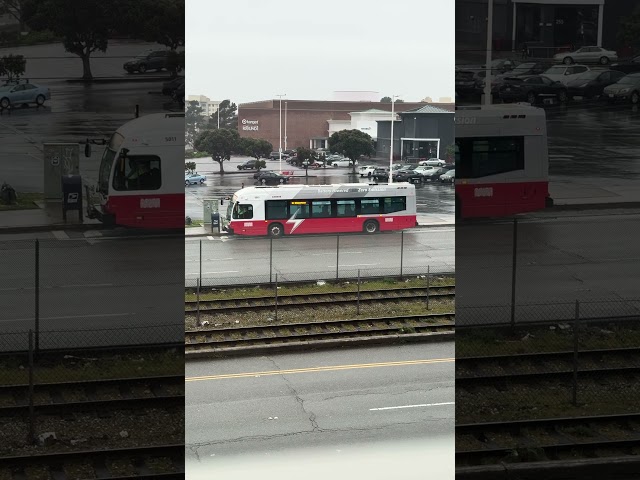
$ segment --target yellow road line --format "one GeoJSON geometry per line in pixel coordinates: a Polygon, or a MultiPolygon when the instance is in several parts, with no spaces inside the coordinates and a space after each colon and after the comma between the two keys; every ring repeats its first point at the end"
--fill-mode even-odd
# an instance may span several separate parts
{"type": "Polygon", "coordinates": [[[432,359],[389,362],[363,364],[343,365],[316,367],[282,370],[277,370],[257,372],[251,372],[193,377],[186,377],[185,382],[195,381],[216,380],[236,378],[256,377],[289,374],[334,371],[369,368],[374,368],[398,366],[416,365],[455,362],[455,358],[442,358],[438,359],[432,359]]]}

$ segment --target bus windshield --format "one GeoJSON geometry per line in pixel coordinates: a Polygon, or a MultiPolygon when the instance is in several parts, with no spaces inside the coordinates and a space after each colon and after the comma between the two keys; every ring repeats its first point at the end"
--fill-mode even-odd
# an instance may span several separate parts
{"type": "Polygon", "coordinates": [[[235,202],[229,202],[227,209],[226,216],[226,220],[229,221],[231,220],[231,217],[235,202]]]}
{"type": "Polygon", "coordinates": [[[124,137],[118,133],[114,133],[109,142],[108,146],[106,147],[101,160],[99,171],[99,176],[98,180],[97,191],[106,195],[108,194],[108,189],[109,179],[114,159],[124,140],[124,137]]]}

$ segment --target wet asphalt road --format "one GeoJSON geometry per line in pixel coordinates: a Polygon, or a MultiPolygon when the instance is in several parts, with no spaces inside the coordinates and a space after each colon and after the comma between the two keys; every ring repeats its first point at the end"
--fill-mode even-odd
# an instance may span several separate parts
{"type": "MultiPolygon", "coordinates": [[[[219,165],[208,158],[189,160],[197,163],[197,172],[208,176],[205,185],[197,185],[186,187],[186,214],[195,219],[203,219],[202,198],[207,197],[217,198],[229,196],[244,186],[259,185],[253,178],[254,171],[238,171],[237,166],[250,158],[247,157],[232,157],[231,161],[224,162],[225,175],[219,175],[219,165]]],[[[435,183],[416,184],[416,196],[418,213],[453,215],[455,210],[454,197],[454,187],[450,184],[435,183]]],[[[292,171],[294,176],[288,184],[321,184],[344,183],[368,183],[369,179],[351,174],[352,168],[330,168],[308,171],[309,178],[305,178],[305,169],[289,165],[283,160],[282,165],[282,171],[292,171]]],[[[375,159],[360,162],[359,166],[369,165],[382,166],[388,166],[388,160],[375,159]]],[[[280,165],[279,160],[267,160],[267,170],[279,171],[280,165]]]]}

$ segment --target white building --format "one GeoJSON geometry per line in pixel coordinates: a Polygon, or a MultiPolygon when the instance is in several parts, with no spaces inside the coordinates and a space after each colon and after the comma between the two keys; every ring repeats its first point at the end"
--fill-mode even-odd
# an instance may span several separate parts
{"type": "Polygon", "coordinates": [[[221,101],[211,100],[206,96],[202,95],[188,95],[187,98],[187,103],[194,101],[198,102],[198,104],[203,110],[202,116],[209,117],[217,112],[220,102],[221,101]]]}
{"type": "MultiPolygon", "coordinates": [[[[390,121],[392,117],[391,112],[375,109],[370,109],[359,112],[350,112],[351,120],[328,120],[329,128],[328,132],[329,136],[336,132],[344,130],[352,130],[356,129],[368,134],[375,140],[377,139],[377,121],[390,121]]],[[[396,113],[396,121],[400,120],[396,113]]]]}

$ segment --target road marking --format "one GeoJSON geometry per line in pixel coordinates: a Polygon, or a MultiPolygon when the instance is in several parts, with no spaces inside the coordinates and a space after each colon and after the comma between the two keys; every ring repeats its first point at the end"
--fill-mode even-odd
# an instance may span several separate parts
{"type": "MultiPolygon", "coordinates": [[[[220,271],[216,272],[202,272],[203,275],[208,274],[214,274],[233,273],[239,273],[239,271],[220,271]]],[[[197,272],[193,272],[195,273],[185,273],[185,275],[195,275],[197,276],[201,274],[197,272]]]]}
{"type": "MultiPolygon", "coordinates": [[[[68,288],[88,288],[109,287],[113,287],[115,284],[107,283],[102,284],[69,284],[65,285],[43,286],[40,287],[41,290],[47,289],[68,288]]],[[[28,287],[20,287],[4,288],[0,288],[0,292],[11,291],[30,290],[34,290],[35,287],[30,286],[28,287]]]]}
{"type": "Polygon", "coordinates": [[[63,231],[61,231],[54,230],[52,233],[56,239],[61,240],[69,240],[69,237],[67,233],[63,231]]]}
{"type": "MultiPolygon", "coordinates": [[[[366,266],[372,266],[379,265],[379,263],[363,263],[361,264],[343,264],[339,266],[342,267],[347,267],[366,266]]],[[[329,268],[336,268],[336,266],[334,265],[330,265],[326,267],[329,268]]]]}
{"type": "MultiPolygon", "coordinates": [[[[61,316],[47,317],[40,317],[40,320],[53,320],[66,319],[89,318],[94,318],[117,317],[122,317],[134,315],[133,313],[112,313],[110,314],[96,314],[74,315],[61,316]]],[[[32,316],[27,318],[7,319],[1,319],[0,321],[4,322],[23,321],[33,321],[34,319],[32,316]]]]}
{"type": "Polygon", "coordinates": [[[214,240],[213,236],[207,236],[207,239],[210,240],[214,240]]]}
{"type": "Polygon", "coordinates": [[[374,408],[368,410],[370,411],[379,411],[399,409],[413,408],[424,407],[438,406],[447,405],[454,405],[456,402],[444,402],[440,403],[426,404],[408,405],[400,406],[386,407],[374,408]]]}
{"type": "Polygon", "coordinates": [[[414,360],[407,361],[388,362],[364,364],[342,365],[332,366],[314,367],[295,369],[269,371],[226,374],[206,376],[188,377],[184,378],[186,382],[194,381],[217,380],[223,379],[238,378],[257,377],[278,375],[302,373],[308,373],[334,371],[369,368],[376,368],[398,366],[419,365],[455,362],[455,358],[440,358],[436,359],[414,360]]]}

